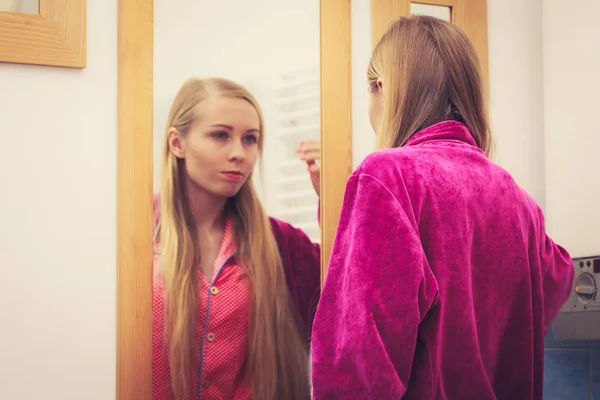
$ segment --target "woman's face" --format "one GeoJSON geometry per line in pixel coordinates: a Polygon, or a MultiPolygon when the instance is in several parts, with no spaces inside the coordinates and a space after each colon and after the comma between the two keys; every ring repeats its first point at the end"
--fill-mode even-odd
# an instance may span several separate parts
{"type": "Polygon", "coordinates": [[[186,136],[181,136],[173,127],[169,133],[169,142],[170,148],[175,157],[184,160],[187,183],[214,196],[226,198],[235,196],[242,186],[250,176],[254,168],[259,155],[260,121],[256,109],[247,101],[243,99],[214,96],[197,105],[196,112],[197,117],[186,136]]]}

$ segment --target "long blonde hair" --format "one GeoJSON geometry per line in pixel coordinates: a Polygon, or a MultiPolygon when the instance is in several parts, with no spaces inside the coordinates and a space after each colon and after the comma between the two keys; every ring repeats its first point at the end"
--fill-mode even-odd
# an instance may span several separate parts
{"type": "Polygon", "coordinates": [[[445,120],[458,120],[466,125],[478,146],[490,157],[493,145],[488,121],[479,62],[474,46],[463,31],[455,25],[439,19],[427,16],[414,16],[407,18],[401,18],[393,23],[374,49],[367,74],[370,91],[378,91],[377,78],[383,78],[383,107],[381,123],[377,132],[378,149],[403,146],[411,136],[420,130],[445,120]]]}
{"type": "MultiPolygon", "coordinates": [[[[308,347],[301,334],[298,320],[287,285],[282,262],[269,220],[256,193],[250,176],[237,194],[228,201],[227,210],[232,217],[237,246],[236,261],[246,269],[253,292],[246,372],[255,399],[265,400],[306,398],[309,394],[308,347]]],[[[188,400],[193,375],[199,361],[195,356],[196,330],[199,297],[197,291],[198,249],[196,228],[187,199],[183,160],[175,158],[169,148],[167,133],[164,146],[160,198],[160,225],[157,237],[161,247],[161,266],[165,281],[166,303],[166,325],[169,350],[171,384],[175,400],[188,400]]],[[[219,78],[186,80],[173,102],[167,125],[167,131],[173,126],[183,135],[187,134],[194,120],[203,116],[196,115],[197,105],[213,95],[244,99],[254,106],[259,115],[260,122],[259,153],[262,154],[264,139],[264,124],[261,110],[256,100],[245,88],[234,82],[219,78]]]]}

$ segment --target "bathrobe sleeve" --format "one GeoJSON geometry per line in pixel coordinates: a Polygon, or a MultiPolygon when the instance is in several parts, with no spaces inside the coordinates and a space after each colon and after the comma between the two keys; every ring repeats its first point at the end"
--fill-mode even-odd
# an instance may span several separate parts
{"type": "Polygon", "coordinates": [[[419,324],[436,301],[438,286],[424,253],[407,193],[393,194],[376,178],[368,174],[355,173],[347,183],[339,224],[313,327],[312,341],[313,395],[315,400],[354,399],[399,399],[405,394],[411,371],[419,324]]]}
{"type": "Polygon", "coordinates": [[[310,342],[312,326],[316,309],[320,294],[320,244],[312,242],[304,232],[288,223],[274,218],[270,218],[272,228],[279,250],[286,276],[288,287],[296,308],[303,335],[308,343],[310,342]]]}
{"type": "Polygon", "coordinates": [[[544,323],[546,331],[558,313],[560,309],[568,299],[573,289],[574,273],[573,262],[568,252],[563,248],[554,242],[546,233],[544,217],[541,209],[538,209],[539,216],[541,223],[540,264],[543,272],[544,319],[544,323]]]}

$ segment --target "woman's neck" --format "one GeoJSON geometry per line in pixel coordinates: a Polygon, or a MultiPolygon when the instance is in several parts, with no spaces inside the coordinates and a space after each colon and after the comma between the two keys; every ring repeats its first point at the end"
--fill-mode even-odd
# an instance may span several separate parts
{"type": "Polygon", "coordinates": [[[223,231],[225,223],[225,213],[227,198],[216,196],[202,189],[197,189],[188,192],[188,199],[191,211],[199,231],[203,233],[211,233],[223,231]]]}

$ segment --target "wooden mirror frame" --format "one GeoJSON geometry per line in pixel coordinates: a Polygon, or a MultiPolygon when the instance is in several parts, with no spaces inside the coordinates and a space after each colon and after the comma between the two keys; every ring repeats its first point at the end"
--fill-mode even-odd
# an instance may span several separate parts
{"type": "Polygon", "coordinates": [[[407,17],[411,15],[410,10],[410,4],[414,3],[447,7],[451,7],[451,22],[463,29],[473,43],[478,55],[481,67],[485,98],[488,99],[489,89],[488,39],[487,18],[487,0],[418,0],[414,1],[406,0],[371,0],[371,19],[372,47],[374,48],[393,21],[403,16],[407,17]]]}
{"type": "Polygon", "coordinates": [[[0,62],[78,68],[86,68],[87,47],[86,0],[39,0],[39,14],[30,14],[7,12],[0,11],[0,62]]]}
{"type": "MultiPolygon", "coordinates": [[[[118,98],[117,259],[117,400],[151,400],[152,354],[152,232],[153,154],[153,0],[118,0],[118,98]]],[[[352,170],[351,72],[350,5],[349,0],[320,0],[321,94],[321,187],[322,275],[324,277],[337,225],[346,181],[352,170]]]]}

